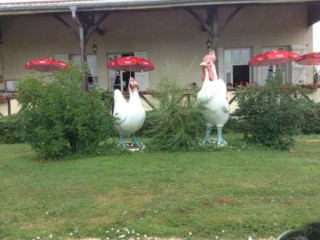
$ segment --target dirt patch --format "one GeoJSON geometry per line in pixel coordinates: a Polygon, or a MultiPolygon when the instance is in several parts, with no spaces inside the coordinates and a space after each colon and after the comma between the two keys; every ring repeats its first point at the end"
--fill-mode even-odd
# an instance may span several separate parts
{"type": "Polygon", "coordinates": [[[35,225],[31,222],[25,222],[22,226],[22,228],[31,228],[35,225]]]}
{"type": "Polygon", "coordinates": [[[320,142],[320,140],[316,139],[298,139],[295,141],[300,142],[320,142]]]}
{"type": "Polygon", "coordinates": [[[222,197],[218,196],[216,197],[215,198],[215,202],[222,204],[231,204],[232,202],[232,200],[225,197],[222,197]]]}

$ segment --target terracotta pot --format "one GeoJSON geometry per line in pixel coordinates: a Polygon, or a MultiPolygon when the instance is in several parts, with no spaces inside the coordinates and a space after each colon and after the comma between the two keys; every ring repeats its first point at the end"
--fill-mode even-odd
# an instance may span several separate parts
{"type": "Polygon", "coordinates": [[[6,102],[7,101],[7,97],[5,96],[0,96],[0,102],[6,102]]]}

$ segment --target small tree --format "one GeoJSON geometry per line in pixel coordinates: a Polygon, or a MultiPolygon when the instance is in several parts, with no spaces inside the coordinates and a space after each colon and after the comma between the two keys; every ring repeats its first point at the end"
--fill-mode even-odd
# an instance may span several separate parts
{"type": "Polygon", "coordinates": [[[319,72],[317,68],[318,67],[313,67],[313,83],[315,84],[319,83],[319,72]]]}
{"type": "Polygon", "coordinates": [[[296,101],[293,97],[293,95],[296,91],[296,89],[292,84],[282,83],[281,75],[278,73],[275,77],[267,79],[265,86],[259,86],[256,84],[252,84],[246,87],[247,88],[238,89],[236,93],[239,108],[236,112],[241,122],[241,126],[246,140],[251,142],[260,143],[266,146],[281,149],[287,149],[294,144],[293,136],[296,132],[300,121],[300,117],[298,109],[296,106],[296,101]]]}
{"type": "Polygon", "coordinates": [[[23,78],[18,85],[19,91],[18,101],[22,106],[22,114],[26,129],[26,139],[37,152],[44,158],[55,158],[72,153],[78,152],[83,153],[91,153],[97,151],[98,144],[108,136],[113,128],[113,122],[112,117],[108,113],[111,103],[110,101],[103,101],[100,91],[94,89],[88,93],[81,91],[81,82],[82,76],[79,67],[70,66],[67,71],[58,72],[54,72],[50,81],[44,81],[44,77],[37,77],[32,73],[23,78]]]}
{"type": "Polygon", "coordinates": [[[153,141],[157,146],[158,149],[163,150],[188,150],[192,148],[198,148],[200,136],[203,132],[204,121],[201,112],[201,106],[198,105],[196,101],[196,93],[195,89],[190,89],[180,88],[175,85],[174,81],[166,76],[164,76],[161,81],[157,91],[155,93],[159,99],[160,106],[152,113],[152,117],[150,120],[151,126],[151,134],[153,137],[153,141]]]}

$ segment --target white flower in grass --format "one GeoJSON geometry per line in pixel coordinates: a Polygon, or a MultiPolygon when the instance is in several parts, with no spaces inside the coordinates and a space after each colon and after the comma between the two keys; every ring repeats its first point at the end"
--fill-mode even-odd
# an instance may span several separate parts
{"type": "Polygon", "coordinates": [[[222,234],[223,233],[226,231],[222,230],[222,234]]]}
{"type": "Polygon", "coordinates": [[[124,238],[126,236],[124,235],[120,235],[119,238],[124,238]]]}
{"type": "Polygon", "coordinates": [[[219,237],[217,236],[214,237],[217,239],[219,239],[219,237]]]}
{"type": "Polygon", "coordinates": [[[253,240],[251,236],[249,236],[248,240],[253,240]]]}
{"type": "Polygon", "coordinates": [[[121,231],[119,230],[115,231],[118,233],[121,231]]]}
{"type": "Polygon", "coordinates": [[[39,237],[37,237],[38,240],[41,238],[39,237]]]}
{"type": "Polygon", "coordinates": [[[72,236],[74,234],[72,232],[68,235],[72,236]]]}
{"type": "Polygon", "coordinates": [[[53,234],[51,234],[50,233],[49,238],[53,238],[53,234]]]}
{"type": "Polygon", "coordinates": [[[192,234],[192,232],[189,232],[190,237],[192,234]]]}
{"type": "Polygon", "coordinates": [[[109,231],[106,231],[106,233],[109,233],[109,231]]]}
{"type": "Polygon", "coordinates": [[[109,240],[109,237],[107,237],[106,240],[109,240]]]}

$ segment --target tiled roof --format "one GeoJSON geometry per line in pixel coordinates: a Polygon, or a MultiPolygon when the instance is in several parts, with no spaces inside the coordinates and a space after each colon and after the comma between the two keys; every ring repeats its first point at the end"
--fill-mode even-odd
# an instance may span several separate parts
{"type": "Polygon", "coordinates": [[[214,5],[243,4],[258,4],[262,3],[266,4],[279,3],[295,3],[318,2],[320,0],[1,0],[0,5],[0,15],[11,15],[28,14],[70,11],[69,6],[76,6],[79,11],[96,11],[117,10],[121,9],[125,10],[130,9],[142,9],[168,7],[173,7],[178,6],[182,7],[191,6],[214,5]]]}

